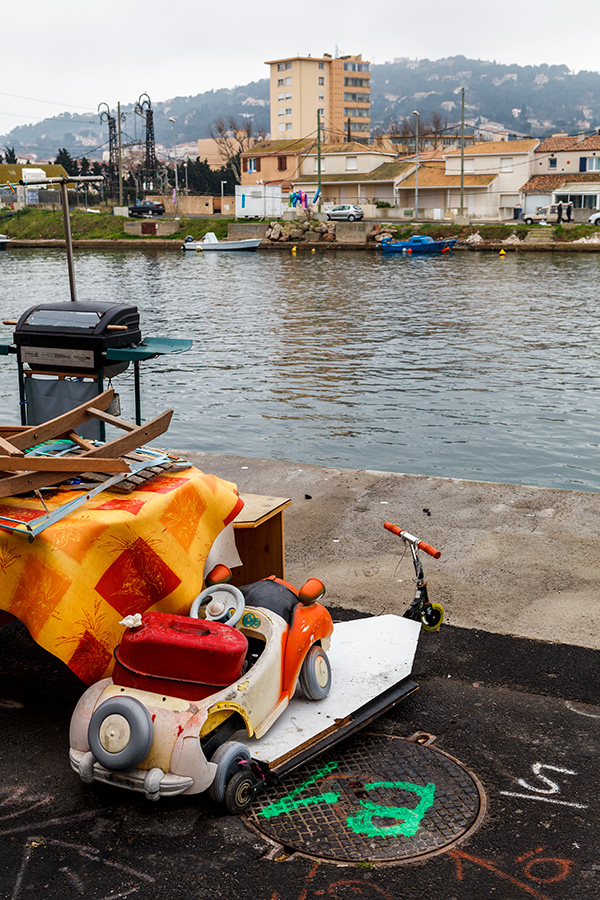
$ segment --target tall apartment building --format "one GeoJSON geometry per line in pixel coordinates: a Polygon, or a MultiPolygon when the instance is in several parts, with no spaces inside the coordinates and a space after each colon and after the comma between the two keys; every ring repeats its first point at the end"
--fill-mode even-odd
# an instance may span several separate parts
{"type": "Polygon", "coordinates": [[[356,141],[367,142],[370,138],[370,63],[362,60],[362,55],[335,57],[325,53],[323,57],[299,56],[266,62],[270,67],[271,140],[296,139],[316,136],[318,109],[321,117],[323,139],[329,142],[346,141],[356,141]]]}

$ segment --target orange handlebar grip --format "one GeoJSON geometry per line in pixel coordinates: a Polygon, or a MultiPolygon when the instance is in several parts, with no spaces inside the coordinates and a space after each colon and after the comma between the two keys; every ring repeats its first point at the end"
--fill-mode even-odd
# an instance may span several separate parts
{"type": "Polygon", "coordinates": [[[433,558],[438,559],[441,557],[441,551],[438,550],[430,545],[429,545],[422,541],[419,541],[418,546],[419,548],[433,557],[433,558]]]}

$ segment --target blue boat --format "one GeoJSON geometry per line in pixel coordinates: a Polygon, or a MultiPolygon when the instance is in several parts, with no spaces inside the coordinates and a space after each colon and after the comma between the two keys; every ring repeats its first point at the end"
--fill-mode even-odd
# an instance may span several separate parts
{"type": "Polygon", "coordinates": [[[456,238],[435,240],[429,236],[413,235],[409,240],[403,241],[397,241],[385,240],[381,242],[381,248],[383,252],[403,253],[409,255],[415,253],[443,253],[451,251],[458,239],[456,238]]]}

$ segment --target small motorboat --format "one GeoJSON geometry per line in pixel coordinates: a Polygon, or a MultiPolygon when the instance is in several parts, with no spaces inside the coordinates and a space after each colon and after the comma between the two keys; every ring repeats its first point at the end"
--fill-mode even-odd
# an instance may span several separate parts
{"type": "Polygon", "coordinates": [[[0,251],[3,251],[7,249],[7,246],[10,239],[9,239],[7,235],[1,234],[0,235],[0,251]]]}
{"type": "Polygon", "coordinates": [[[214,232],[208,232],[201,241],[197,241],[189,234],[185,239],[182,248],[185,251],[191,250],[208,251],[221,251],[256,250],[261,243],[261,239],[252,239],[230,240],[219,241],[214,232]]]}
{"type": "Polygon", "coordinates": [[[409,255],[416,253],[443,253],[451,251],[458,239],[454,238],[435,240],[429,236],[413,235],[408,241],[397,241],[385,240],[381,242],[381,248],[383,252],[403,253],[409,255]]]}

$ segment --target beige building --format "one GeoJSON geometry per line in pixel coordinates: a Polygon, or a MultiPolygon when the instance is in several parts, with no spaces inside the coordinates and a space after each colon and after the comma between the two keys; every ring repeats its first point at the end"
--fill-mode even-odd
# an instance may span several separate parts
{"type": "Polygon", "coordinates": [[[250,149],[241,154],[241,184],[245,186],[259,183],[281,185],[283,191],[290,191],[293,181],[301,170],[301,155],[314,145],[316,141],[308,140],[267,140],[259,142],[250,149]]]}
{"type": "Polygon", "coordinates": [[[322,124],[322,135],[326,141],[369,141],[371,132],[370,105],[370,63],[362,60],[362,55],[334,58],[326,53],[323,57],[291,57],[267,62],[270,68],[271,139],[298,139],[316,137],[318,111],[322,124]]]}
{"type": "Polygon", "coordinates": [[[586,221],[590,210],[600,209],[600,134],[572,136],[560,133],[542,141],[535,151],[535,159],[530,178],[522,187],[525,214],[535,212],[538,206],[543,206],[553,202],[571,203],[573,207],[573,216],[576,221],[586,221]]]}

